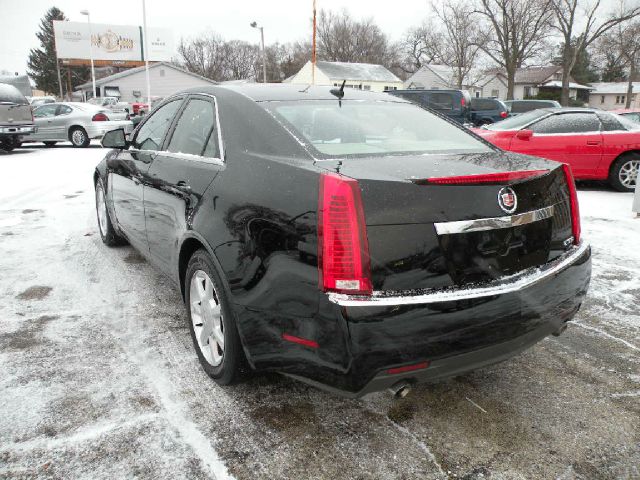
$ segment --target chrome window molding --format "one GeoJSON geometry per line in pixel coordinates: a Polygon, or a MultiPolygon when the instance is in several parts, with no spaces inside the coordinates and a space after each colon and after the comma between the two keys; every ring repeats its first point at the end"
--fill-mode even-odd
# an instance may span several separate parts
{"type": "Polygon", "coordinates": [[[409,293],[376,291],[370,296],[363,296],[334,293],[327,293],[329,301],[338,305],[348,307],[377,307],[405,305],[428,304],[468,300],[501,295],[519,292],[549,279],[565,270],[571,266],[590,250],[590,245],[583,241],[580,245],[573,247],[559,257],[546,264],[524,270],[516,274],[505,277],[480,287],[444,289],[438,290],[428,290],[413,294],[409,293]]]}
{"type": "Polygon", "coordinates": [[[456,234],[507,228],[523,225],[550,218],[554,215],[554,206],[550,206],[544,208],[514,215],[498,217],[484,218],[472,220],[468,220],[434,223],[435,228],[438,235],[456,234]]]}
{"type": "MultiPolygon", "coordinates": [[[[208,163],[224,166],[225,162],[224,146],[222,140],[221,126],[220,124],[218,104],[215,96],[211,94],[200,93],[186,95],[188,100],[191,95],[202,96],[213,99],[218,142],[220,153],[220,157],[209,157],[177,152],[171,152],[167,150],[145,150],[131,149],[130,151],[134,152],[158,155],[161,154],[185,160],[208,163]]],[[[163,103],[163,105],[181,97],[185,96],[185,94],[179,94],[175,96],[167,98],[163,103]]]]}

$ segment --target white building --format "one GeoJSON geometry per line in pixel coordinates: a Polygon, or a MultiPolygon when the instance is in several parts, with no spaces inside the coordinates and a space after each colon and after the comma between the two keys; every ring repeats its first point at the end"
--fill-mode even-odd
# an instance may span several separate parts
{"type": "MultiPolygon", "coordinates": [[[[535,96],[540,92],[549,91],[559,91],[562,86],[562,68],[558,66],[548,66],[544,67],[537,67],[521,68],[516,71],[514,90],[514,99],[519,100],[535,96]]],[[[469,80],[463,85],[463,89],[468,91],[474,97],[493,97],[503,100],[507,100],[507,78],[505,72],[499,69],[495,69],[479,74],[473,71],[469,76],[469,80]]],[[[443,89],[455,89],[457,84],[455,77],[455,68],[443,65],[424,65],[403,83],[406,88],[443,89]]],[[[590,90],[588,86],[577,84],[570,79],[570,98],[576,98],[578,90],[590,90]]]]}
{"type": "MultiPolygon", "coordinates": [[[[160,62],[149,65],[151,92],[152,97],[165,97],[187,88],[217,84],[214,81],[187,71],[167,62],[160,62]]],[[[145,66],[130,69],[105,77],[96,80],[96,87],[99,96],[117,96],[124,102],[146,101],[147,95],[145,66]]],[[[92,82],[90,81],[76,87],[76,91],[80,91],[85,98],[91,97],[92,82]]]]}
{"type": "MultiPolygon", "coordinates": [[[[315,85],[339,86],[346,80],[345,88],[353,88],[381,92],[388,90],[402,89],[402,81],[382,65],[361,63],[335,62],[317,61],[315,69],[315,85]]],[[[299,72],[285,81],[294,84],[302,84],[307,85],[312,83],[312,65],[310,61],[301,68],[299,72]]]]}
{"type": "MultiPolygon", "coordinates": [[[[627,97],[628,82],[602,82],[602,83],[592,83],[593,90],[590,92],[589,101],[589,106],[606,110],[625,108],[627,97]]],[[[631,103],[630,108],[640,108],[640,100],[636,93],[632,93],[631,103]]],[[[640,91],[640,82],[633,82],[632,92],[636,92],[640,91]]]]}

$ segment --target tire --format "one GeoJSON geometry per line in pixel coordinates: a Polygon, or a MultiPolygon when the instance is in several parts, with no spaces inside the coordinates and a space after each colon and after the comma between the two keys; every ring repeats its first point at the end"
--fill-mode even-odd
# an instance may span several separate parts
{"type": "Polygon", "coordinates": [[[8,143],[1,143],[0,145],[0,149],[6,152],[11,152],[15,147],[15,145],[8,143]]]}
{"type": "Polygon", "coordinates": [[[615,189],[622,192],[633,192],[640,173],[640,154],[635,153],[631,153],[620,156],[611,166],[608,180],[611,186],[615,189]]]}
{"type": "Polygon", "coordinates": [[[492,120],[488,119],[484,119],[479,122],[479,124],[480,126],[493,124],[494,122],[492,120]]]}
{"type": "Polygon", "coordinates": [[[45,147],[50,148],[56,145],[57,142],[55,141],[45,141],[43,142],[45,146],[45,147]]]}
{"type": "Polygon", "coordinates": [[[195,252],[189,261],[185,276],[185,295],[189,327],[196,352],[201,365],[205,372],[217,383],[221,385],[229,385],[241,381],[245,370],[245,361],[234,318],[221,278],[209,255],[203,248],[195,252]],[[201,342],[200,337],[204,328],[210,329],[211,334],[201,342]],[[214,338],[223,338],[221,342],[214,338]]]}
{"type": "Polygon", "coordinates": [[[90,140],[85,130],[81,127],[72,127],[69,133],[69,138],[73,146],[77,148],[85,148],[89,146],[90,140]]]}
{"type": "Polygon", "coordinates": [[[98,225],[101,238],[104,244],[108,246],[114,246],[123,245],[127,243],[125,239],[116,232],[111,221],[108,208],[107,209],[106,199],[103,186],[101,180],[98,180],[95,187],[96,205],[96,212],[98,225]]]}

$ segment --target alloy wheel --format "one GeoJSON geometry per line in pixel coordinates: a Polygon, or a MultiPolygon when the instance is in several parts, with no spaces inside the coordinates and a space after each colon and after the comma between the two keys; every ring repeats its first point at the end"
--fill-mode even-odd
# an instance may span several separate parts
{"type": "Polygon", "coordinates": [[[72,141],[74,144],[79,146],[84,144],[85,140],[85,135],[83,131],[78,129],[72,132],[72,141]]]}
{"type": "Polygon", "coordinates": [[[101,186],[96,187],[96,204],[97,212],[99,227],[103,237],[107,235],[108,231],[107,216],[108,215],[106,203],[103,190],[101,186]]]}
{"type": "Polygon", "coordinates": [[[206,272],[198,269],[191,278],[190,287],[190,308],[194,331],[200,351],[208,363],[215,367],[221,364],[224,356],[224,323],[221,308],[213,282],[206,272]]]}
{"type": "Polygon", "coordinates": [[[628,188],[635,187],[638,177],[640,169],[640,160],[635,159],[633,160],[629,160],[623,164],[620,168],[618,175],[619,175],[619,179],[622,185],[628,188]]]}

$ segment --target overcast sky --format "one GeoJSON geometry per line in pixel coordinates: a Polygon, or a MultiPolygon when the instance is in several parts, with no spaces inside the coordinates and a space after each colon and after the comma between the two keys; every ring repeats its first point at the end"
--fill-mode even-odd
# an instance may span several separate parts
{"type": "MultiPolygon", "coordinates": [[[[311,38],[310,21],[312,10],[312,0],[180,0],[176,1],[158,0],[146,0],[148,27],[168,28],[173,31],[176,45],[181,37],[188,37],[211,29],[227,39],[235,38],[255,43],[259,42],[259,32],[248,25],[254,19],[265,28],[265,43],[284,42],[311,38]]],[[[87,21],[78,11],[89,8],[92,22],[125,25],[142,25],[142,0],[83,0],[0,0],[0,30],[2,37],[0,45],[0,69],[12,72],[26,73],[29,48],[38,47],[39,43],[35,35],[40,20],[48,8],[55,5],[72,21],[87,21]]],[[[393,3],[367,0],[317,0],[317,9],[339,9],[346,7],[354,17],[371,17],[393,39],[399,39],[406,28],[418,23],[429,11],[429,0],[403,0],[395,9],[393,3]]]]}

